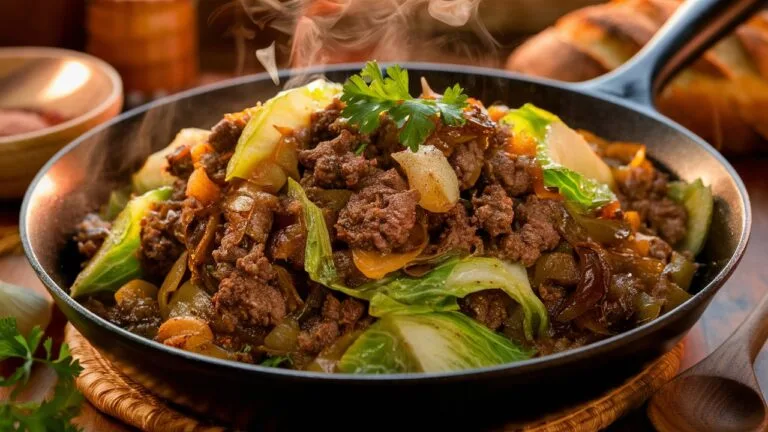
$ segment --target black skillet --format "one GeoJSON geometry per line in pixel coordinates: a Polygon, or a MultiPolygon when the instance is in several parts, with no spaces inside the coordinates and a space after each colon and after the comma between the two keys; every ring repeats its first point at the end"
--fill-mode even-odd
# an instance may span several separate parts
{"type": "MultiPolygon", "coordinates": [[[[338,428],[369,429],[394,424],[407,429],[419,422],[435,427],[464,428],[534,414],[561,404],[570,395],[581,397],[637,370],[638,365],[670,348],[688,331],[735,268],[748,242],[751,219],[747,192],[735,171],[712,147],[682,127],[653,111],[651,97],[676,71],[756,9],[756,0],[688,0],[652,42],[623,68],[591,82],[573,85],[518,76],[497,70],[429,64],[404,64],[413,77],[425,76],[436,90],[459,82],[469,94],[488,103],[500,100],[513,107],[530,102],[556,113],[569,124],[611,139],[644,142],[655,161],[683,180],[699,178],[711,186],[717,201],[707,246],[697,260],[706,263],[694,282],[696,295],[680,307],[648,324],[582,348],[517,363],[452,373],[374,376],[328,375],[262,367],[214,359],[177,350],[140,337],[97,317],[67,295],[67,288],[77,270],[76,254],[66,242],[79,218],[105,201],[111,187],[126,181],[129,173],[152,151],[163,147],[181,127],[210,127],[226,112],[235,112],[274,95],[279,89],[264,73],[176,95],[132,111],[87,134],[64,148],[40,171],[27,192],[21,214],[21,231],[26,255],[65,315],[94,346],[138,381],[163,396],[190,407],[258,430],[267,418],[294,426],[300,423],[338,428]]],[[[309,70],[339,82],[360,70],[361,65],[345,65],[309,70]]],[[[281,71],[282,80],[308,71],[281,71]]]]}

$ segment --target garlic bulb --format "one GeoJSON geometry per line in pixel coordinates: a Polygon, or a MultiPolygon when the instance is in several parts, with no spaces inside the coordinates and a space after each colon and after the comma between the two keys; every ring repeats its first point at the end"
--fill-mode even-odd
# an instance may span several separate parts
{"type": "Polygon", "coordinates": [[[8,317],[12,317],[16,318],[16,322],[20,333],[25,335],[29,333],[35,326],[39,326],[42,330],[46,329],[50,322],[52,314],[52,303],[50,299],[32,290],[0,281],[0,318],[8,317]]]}

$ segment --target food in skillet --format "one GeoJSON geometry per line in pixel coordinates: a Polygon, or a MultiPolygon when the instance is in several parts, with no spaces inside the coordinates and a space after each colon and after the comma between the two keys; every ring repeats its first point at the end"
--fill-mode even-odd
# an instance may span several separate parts
{"type": "Polygon", "coordinates": [[[436,95],[424,81],[418,99],[408,93],[408,72],[393,65],[384,76],[374,61],[342,85],[319,80],[288,91],[243,112],[225,115],[211,130],[183,129],[168,147],[150,156],[124,189],[115,190],[99,214],[88,214],[73,237],[86,261],[70,292],[93,312],[130,331],[174,347],[211,356],[277,367],[326,372],[363,373],[441,372],[512,362],[578,347],[613,335],[654,319],[685,301],[697,266],[693,260],[705,241],[712,211],[712,193],[698,180],[690,184],[671,180],[648,160],[643,144],[605,141],[585,131],[574,131],[554,114],[528,104],[514,110],[497,104],[486,108],[456,85],[436,95]]]}

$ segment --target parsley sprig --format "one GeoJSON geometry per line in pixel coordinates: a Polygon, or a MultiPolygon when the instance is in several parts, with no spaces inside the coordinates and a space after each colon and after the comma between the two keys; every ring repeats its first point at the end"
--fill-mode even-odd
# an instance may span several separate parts
{"type": "Polygon", "coordinates": [[[23,362],[8,379],[0,376],[0,386],[4,387],[16,385],[8,400],[0,404],[0,430],[6,431],[51,432],[74,432],[80,430],[70,421],[78,414],[83,397],[76,388],[75,379],[82,370],[78,361],[73,359],[66,343],[62,344],[56,357],[52,351],[52,338],[47,338],[43,343],[45,358],[36,358],[35,354],[43,337],[43,331],[38,327],[33,328],[26,337],[19,333],[15,318],[1,318],[0,323],[0,361],[12,358],[21,359],[23,362]],[[53,369],[58,377],[53,396],[44,402],[19,402],[15,400],[23,387],[29,379],[34,362],[44,364],[53,369]]]}
{"type": "Polygon", "coordinates": [[[414,98],[409,93],[409,81],[408,72],[396,64],[386,69],[387,77],[383,76],[377,62],[372,61],[367,63],[360,73],[349,78],[344,85],[341,100],[347,104],[342,114],[350,123],[358,126],[362,133],[371,133],[379,127],[382,113],[388,113],[400,131],[399,140],[405,146],[415,152],[436,127],[434,120],[438,117],[445,125],[461,125],[465,121],[462,115],[468,97],[458,84],[446,89],[440,99],[414,98]]]}

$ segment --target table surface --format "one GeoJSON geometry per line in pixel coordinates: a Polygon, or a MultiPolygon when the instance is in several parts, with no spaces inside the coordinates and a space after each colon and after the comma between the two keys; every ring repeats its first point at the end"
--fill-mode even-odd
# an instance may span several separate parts
{"type": "MultiPolygon", "coordinates": [[[[752,235],[749,246],[738,269],[716,296],[700,320],[686,337],[686,348],[681,371],[686,369],[700,360],[722,343],[744,319],[749,312],[768,291],[768,270],[765,265],[768,258],[768,179],[764,172],[768,166],[768,157],[733,160],[732,162],[746,184],[752,201],[753,217],[752,235]]],[[[0,279],[47,294],[42,284],[36,277],[23,256],[0,257],[0,279]]],[[[133,430],[114,419],[100,413],[86,402],[76,422],[86,431],[128,431],[133,430]]],[[[24,396],[33,399],[43,398],[50,389],[56,377],[43,369],[35,373],[31,380],[29,390],[24,396]]],[[[612,431],[631,431],[648,430],[650,426],[645,417],[643,410],[638,410],[611,427],[612,431]]],[[[757,360],[756,372],[764,394],[768,398],[768,348],[764,348],[757,360]]],[[[17,223],[18,203],[0,203],[0,226],[17,223]]],[[[0,388],[0,398],[7,394],[0,388]]]]}

